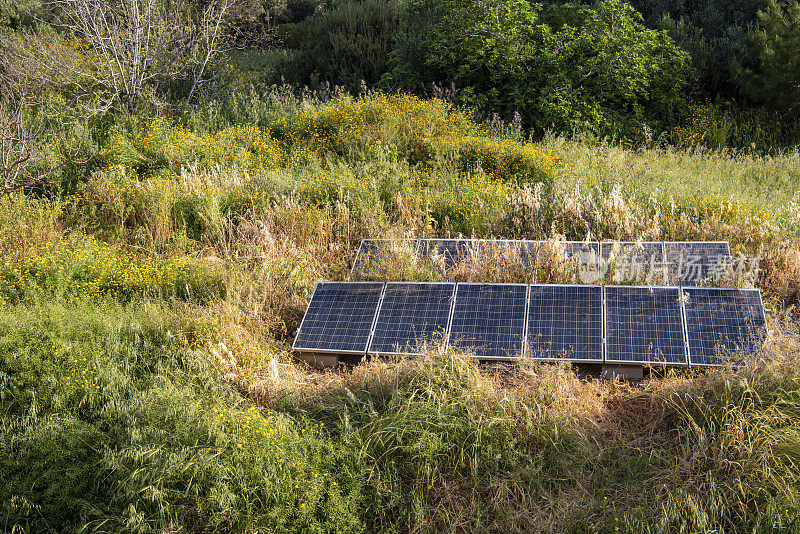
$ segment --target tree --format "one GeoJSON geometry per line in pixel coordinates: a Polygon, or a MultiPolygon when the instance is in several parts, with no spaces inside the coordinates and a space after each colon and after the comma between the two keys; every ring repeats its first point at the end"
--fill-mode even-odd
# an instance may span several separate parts
{"type": "Polygon", "coordinates": [[[690,90],[696,98],[703,99],[732,98],[739,99],[741,95],[735,63],[748,53],[747,34],[749,28],[755,24],[758,10],[763,5],[763,1],[743,0],[630,0],[633,7],[642,14],[646,25],[651,28],[667,31],[677,45],[690,53],[692,61],[691,85],[690,90]]]}
{"type": "Polygon", "coordinates": [[[626,3],[619,0],[599,0],[593,6],[574,2],[542,6],[522,0],[411,0],[406,31],[392,58],[392,70],[383,80],[389,85],[418,91],[422,84],[434,82],[457,85],[468,102],[488,111],[499,111],[507,117],[519,110],[528,126],[566,130],[587,124],[598,133],[620,134],[640,128],[644,121],[667,120],[681,102],[689,57],[664,32],[646,29],[640,16],[626,3]]]}
{"type": "Polygon", "coordinates": [[[153,99],[176,81],[184,82],[186,103],[193,97],[211,60],[220,50],[226,17],[235,0],[211,0],[201,8],[188,4],[163,0],[52,0],[47,4],[54,12],[56,19],[54,27],[59,30],[29,30],[10,36],[5,44],[3,65],[7,73],[18,80],[30,80],[42,87],[53,87],[78,99],[100,98],[100,108],[124,107],[133,112],[144,99],[153,99]]]}
{"type": "Polygon", "coordinates": [[[800,4],[796,0],[780,4],[775,0],[769,0],[766,10],[758,12],[758,25],[749,36],[757,57],[751,66],[739,66],[743,89],[750,97],[785,116],[800,117],[800,4]]]}

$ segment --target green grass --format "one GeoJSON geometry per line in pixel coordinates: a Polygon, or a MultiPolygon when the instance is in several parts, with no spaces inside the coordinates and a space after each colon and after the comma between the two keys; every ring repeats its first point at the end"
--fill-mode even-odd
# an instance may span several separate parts
{"type": "MultiPolygon", "coordinates": [[[[800,221],[794,204],[800,165],[796,151],[770,156],[675,148],[634,150],[553,138],[535,144],[493,135],[466,114],[441,102],[377,95],[328,103],[275,90],[270,97],[189,110],[178,120],[110,119],[94,133],[102,155],[45,198],[14,194],[0,201],[0,530],[16,532],[797,532],[800,528],[800,347],[794,306],[800,298],[800,221]],[[773,313],[766,362],[740,370],[672,371],[633,385],[582,378],[569,367],[524,365],[498,374],[458,354],[363,362],[351,369],[321,374],[292,359],[291,342],[316,279],[345,279],[362,237],[445,237],[459,234],[534,239],[729,239],[735,252],[763,257],[759,284],[773,313]]],[[[379,278],[437,279],[436,265],[417,265],[399,250],[397,263],[375,275],[379,278]]],[[[529,275],[497,263],[457,277],[501,280],[529,275]]],[[[575,274],[557,261],[541,277],[557,282],[575,274]]]]}

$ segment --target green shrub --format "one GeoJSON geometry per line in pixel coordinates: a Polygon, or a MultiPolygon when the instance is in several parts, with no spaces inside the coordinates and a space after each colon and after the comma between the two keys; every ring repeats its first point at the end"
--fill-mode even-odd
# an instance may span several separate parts
{"type": "Polygon", "coordinates": [[[282,69],[283,74],[290,80],[297,83],[314,85],[324,82],[341,85],[354,92],[359,91],[363,82],[373,87],[387,70],[388,58],[392,48],[394,35],[399,28],[401,8],[394,0],[351,0],[337,4],[331,9],[314,16],[302,24],[295,52],[282,69]]]}
{"type": "Polygon", "coordinates": [[[682,105],[688,55],[664,32],[646,29],[640,16],[629,4],[615,0],[600,0],[590,5],[578,2],[570,3],[531,4],[514,0],[496,0],[478,5],[468,1],[415,0],[407,4],[405,33],[393,57],[393,69],[384,79],[384,83],[418,92],[433,83],[455,84],[466,101],[488,113],[497,112],[509,119],[518,111],[528,127],[540,132],[550,127],[563,132],[586,126],[596,134],[628,139],[648,123],[669,125],[682,105]]]}
{"type": "Polygon", "coordinates": [[[193,300],[205,302],[211,299],[224,297],[226,289],[222,275],[218,270],[200,260],[187,259],[168,261],[159,261],[148,257],[140,258],[107,245],[99,244],[93,240],[86,240],[75,244],[61,244],[44,249],[41,253],[13,263],[6,261],[0,268],[0,303],[35,302],[42,298],[85,299],[103,299],[110,298],[125,302],[138,297],[193,300]]]}

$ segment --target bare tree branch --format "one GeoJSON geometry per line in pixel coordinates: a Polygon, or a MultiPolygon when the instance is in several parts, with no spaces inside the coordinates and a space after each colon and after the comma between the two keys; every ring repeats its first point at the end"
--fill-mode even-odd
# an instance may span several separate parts
{"type": "Polygon", "coordinates": [[[46,125],[41,118],[32,118],[28,111],[36,105],[23,94],[16,95],[12,92],[0,99],[0,195],[7,195],[20,190],[31,190],[48,184],[55,172],[68,163],[86,163],[87,160],[78,160],[78,154],[84,149],[79,142],[70,146],[67,142],[57,147],[61,157],[56,158],[43,146],[47,136],[46,125]]]}
{"type": "Polygon", "coordinates": [[[100,99],[100,109],[122,106],[133,112],[144,99],[152,98],[170,82],[187,80],[187,103],[193,98],[210,62],[221,50],[226,18],[237,0],[210,0],[203,9],[190,7],[195,4],[158,0],[49,0],[48,4],[58,16],[55,26],[59,31],[30,31],[10,37],[3,46],[4,67],[9,75],[32,80],[45,87],[53,87],[78,99],[100,99]]]}

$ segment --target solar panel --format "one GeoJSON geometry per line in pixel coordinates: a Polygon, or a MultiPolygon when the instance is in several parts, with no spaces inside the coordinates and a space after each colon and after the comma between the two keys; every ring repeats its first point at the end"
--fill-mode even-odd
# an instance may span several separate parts
{"type": "Polygon", "coordinates": [[[435,254],[442,257],[444,264],[444,271],[449,272],[460,263],[473,257],[477,249],[477,244],[475,240],[457,239],[421,239],[418,253],[421,258],[428,258],[435,254]]]}
{"type": "Polygon", "coordinates": [[[416,254],[418,247],[418,240],[412,239],[362,239],[351,270],[351,279],[365,278],[383,271],[395,260],[398,254],[405,253],[416,254]]]}
{"type": "Polygon", "coordinates": [[[370,334],[384,286],[383,282],[319,282],[316,286],[293,345],[293,349],[304,352],[325,352],[347,354],[365,354],[370,334]]]}
{"type": "Polygon", "coordinates": [[[603,362],[603,322],[602,285],[549,285],[533,284],[530,288],[527,330],[527,357],[539,360],[559,360],[581,362],[603,362]]]}
{"type": "Polygon", "coordinates": [[[600,242],[568,241],[564,242],[565,252],[568,257],[579,257],[582,262],[596,262],[596,259],[600,257],[600,242]]]}
{"type": "Polygon", "coordinates": [[[756,289],[736,289],[684,287],[683,292],[690,365],[705,366],[722,365],[726,363],[740,364],[745,357],[760,351],[767,333],[764,309],[760,291],[756,289]]]}
{"type": "Polygon", "coordinates": [[[665,242],[666,257],[669,274],[669,283],[684,286],[700,286],[707,282],[718,282],[731,266],[732,262],[729,243],[725,241],[718,242],[665,242]]]}
{"type": "Polygon", "coordinates": [[[675,287],[605,286],[606,349],[605,363],[687,365],[687,359],[682,310],[679,289],[675,287]]]}
{"type": "Polygon", "coordinates": [[[525,328],[527,285],[521,284],[489,284],[459,283],[457,287],[453,312],[448,335],[448,346],[470,351],[479,359],[510,359],[518,357],[523,354],[525,328]]]}
{"type": "Polygon", "coordinates": [[[375,324],[374,333],[368,352],[372,354],[420,354],[422,346],[444,341],[453,302],[455,283],[434,283],[392,282],[387,284],[375,324]]]}
{"type": "Polygon", "coordinates": [[[526,267],[531,268],[535,268],[539,251],[544,241],[525,240],[520,243],[520,254],[526,267]]]}
{"type": "MultiPolygon", "coordinates": [[[[582,264],[595,264],[600,254],[600,242],[567,241],[554,243],[557,251],[559,246],[563,247],[563,251],[566,257],[571,258],[576,258],[582,264]]],[[[539,244],[537,250],[539,251],[540,257],[552,250],[545,246],[546,242],[534,242],[539,244]]]]}
{"type": "Polygon", "coordinates": [[[536,254],[539,246],[537,241],[486,239],[488,240],[474,240],[475,244],[471,251],[471,258],[475,263],[475,274],[480,275],[483,270],[488,276],[486,280],[477,279],[486,283],[493,279],[491,273],[502,273],[504,277],[519,281],[528,280],[533,277],[536,264],[536,254]]]}
{"type": "Polygon", "coordinates": [[[601,268],[608,272],[613,266],[613,280],[618,282],[625,281],[655,283],[662,283],[666,282],[664,243],[660,241],[656,242],[601,242],[600,247],[600,258],[601,268]]]}
{"type": "Polygon", "coordinates": [[[523,256],[526,250],[525,246],[527,242],[520,240],[482,239],[480,240],[474,240],[474,249],[480,259],[484,256],[494,256],[509,253],[516,256],[523,256]]]}

